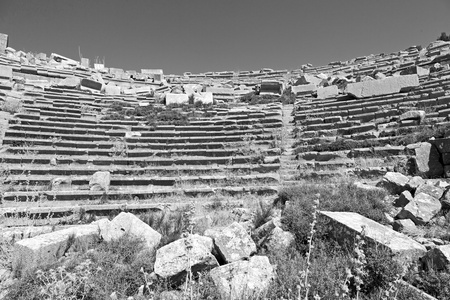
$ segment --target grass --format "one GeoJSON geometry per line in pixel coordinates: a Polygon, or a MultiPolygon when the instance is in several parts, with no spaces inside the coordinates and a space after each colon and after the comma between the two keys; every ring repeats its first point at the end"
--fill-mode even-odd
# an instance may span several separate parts
{"type": "MultiPolygon", "coordinates": [[[[416,299],[397,282],[402,275],[402,269],[385,249],[364,243],[364,230],[358,235],[355,244],[344,246],[329,238],[328,227],[316,216],[317,210],[354,211],[384,224],[387,207],[383,200],[385,194],[381,191],[357,189],[350,181],[339,181],[328,185],[303,182],[296,186],[283,188],[279,193],[275,206],[284,207],[282,215],[283,228],[295,234],[296,243],[281,251],[269,252],[261,247],[258,254],[267,255],[277,271],[277,276],[264,296],[256,299],[347,299],[376,300],[395,299],[399,300],[416,299]]],[[[102,242],[93,250],[73,253],[64,259],[43,269],[34,275],[21,277],[10,289],[7,299],[108,299],[113,292],[119,300],[132,296],[137,300],[150,299],[159,299],[163,293],[172,290],[168,282],[151,276],[155,259],[154,253],[144,251],[141,242],[125,235],[119,240],[110,243],[102,242]]],[[[227,225],[240,218],[233,214],[228,203],[229,197],[215,194],[212,205],[204,206],[198,201],[177,210],[141,214],[140,218],[163,235],[160,247],[183,236],[186,232],[202,234],[206,228],[227,225]]],[[[411,269],[405,278],[410,282],[441,299],[447,299],[448,274],[429,271],[418,274],[411,269]]],[[[176,292],[180,300],[184,292],[185,299],[219,299],[217,291],[207,273],[201,273],[197,278],[191,277],[176,292]]],[[[268,221],[274,208],[253,195],[245,198],[254,212],[253,222],[257,227],[268,221]]]]}

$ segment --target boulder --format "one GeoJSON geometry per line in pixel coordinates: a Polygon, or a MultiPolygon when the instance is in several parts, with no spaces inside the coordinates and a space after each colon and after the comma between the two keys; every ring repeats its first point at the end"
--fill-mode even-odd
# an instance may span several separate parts
{"type": "Polygon", "coordinates": [[[291,88],[291,92],[295,95],[299,94],[300,93],[312,93],[312,92],[317,90],[317,86],[313,84],[307,84],[309,85],[304,85],[292,86],[291,88]]]}
{"type": "Polygon", "coordinates": [[[12,262],[13,269],[16,274],[20,274],[29,270],[32,271],[34,268],[51,264],[55,262],[65,254],[72,247],[80,247],[85,249],[90,248],[98,242],[99,238],[99,234],[98,227],[94,225],[81,225],[79,226],[73,227],[49,233],[44,234],[31,238],[22,240],[15,243],[14,246],[12,262]]]}
{"type": "Polygon", "coordinates": [[[130,213],[122,212],[111,221],[111,225],[117,227],[121,230],[127,234],[131,235],[140,239],[144,242],[146,248],[153,250],[159,245],[161,238],[161,234],[156,231],[137,217],[130,213]]]}
{"type": "Polygon", "coordinates": [[[57,84],[56,85],[57,87],[69,89],[73,89],[77,88],[80,84],[81,83],[81,79],[77,77],[66,77],[66,78],[62,80],[57,84]]]}
{"type": "Polygon", "coordinates": [[[0,79],[12,80],[13,75],[12,68],[13,67],[8,66],[0,65],[0,79]]]}
{"type": "Polygon", "coordinates": [[[113,85],[109,83],[110,84],[105,85],[104,90],[105,94],[108,95],[120,95],[121,93],[121,87],[113,85]]]}
{"type": "Polygon", "coordinates": [[[402,219],[410,219],[417,225],[422,225],[427,223],[440,211],[442,206],[439,200],[427,194],[423,193],[416,193],[414,200],[407,204],[399,213],[395,218],[402,219]]]}
{"type": "Polygon", "coordinates": [[[89,183],[90,189],[92,191],[103,191],[107,192],[109,191],[110,181],[110,172],[106,171],[98,171],[100,172],[95,172],[92,176],[89,183]]]}
{"type": "Polygon", "coordinates": [[[425,184],[425,180],[421,177],[419,176],[415,176],[411,178],[406,185],[406,187],[409,191],[414,193],[419,186],[423,184],[425,184]]]}
{"type": "Polygon", "coordinates": [[[422,260],[427,268],[429,269],[433,269],[439,271],[445,270],[446,271],[450,271],[450,245],[441,245],[443,246],[438,246],[433,248],[429,250],[422,260]]]}
{"type": "Polygon", "coordinates": [[[275,277],[274,269],[270,263],[268,258],[264,256],[253,256],[247,261],[239,261],[215,268],[210,273],[211,278],[216,288],[222,299],[232,300],[247,299],[263,299],[272,281],[275,277]]]}
{"type": "Polygon", "coordinates": [[[381,95],[396,93],[410,88],[419,86],[419,77],[415,74],[413,75],[409,75],[384,78],[386,79],[366,81],[348,84],[345,89],[345,92],[352,95],[357,98],[370,97],[381,95]]]}
{"type": "Polygon", "coordinates": [[[447,189],[444,193],[441,199],[440,199],[442,206],[443,209],[450,209],[450,189],[447,189]]]}
{"type": "Polygon", "coordinates": [[[444,170],[442,165],[440,162],[440,155],[438,151],[435,146],[428,142],[418,143],[418,147],[414,148],[415,154],[416,169],[420,176],[435,177],[442,176],[444,170]]]}
{"type": "Polygon", "coordinates": [[[329,229],[332,236],[340,243],[344,243],[348,245],[353,245],[355,240],[355,235],[362,232],[362,226],[365,226],[365,238],[367,242],[381,246],[386,248],[393,254],[395,259],[402,262],[412,262],[423,256],[426,252],[426,248],[407,236],[356,213],[350,212],[337,212],[321,211],[319,214],[320,218],[324,218],[328,223],[329,229]]]}
{"type": "Polygon", "coordinates": [[[402,114],[399,119],[400,121],[405,120],[417,120],[421,123],[425,118],[426,114],[425,111],[421,110],[417,110],[413,111],[408,111],[402,114]]]}
{"type": "Polygon", "coordinates": [[[427,194],[439,200],[442,196],[444,192],[444,189],[440,188],[440,187],[425,183],[425,184],[420,185],[416,190],[415,194],[423,193],[427,194]]]}
{"type": "Polygon", "coordinates": [[[336,85],[332,85],[330,86],[317,88],[317,98],[320,99],[325,99],[335,97],[339,95],[339,91],[337,86],[336,85]]]}
{"type": "Polygon", "coordinates": [[[270,235],[267,240],[263,244],[266,249],[272,252],[285,250],[289,248],[295,240],[295,236],[290,232],[288,231],[284,231],[281,227],[277,227],[272,230],[272,231],[270,235]]]}
{"type": "Polygon", "coordinates": [[[154,271],[157,275],[174,283],[179,283],[185,278],[187,270],[190,268],[194,275],[200,272],[209,270],[219,266],[218,262],[212,253],[213,247],[213,242],[211,238],[195,235],[190,235],[189,237],[180,239],[158,249],[156,253],[156,258],[154,266],[154,271]]]}
{"type": "Polygon", "coordinates": [[[105,218],[104,218],[97,221],[90,223],[93,225],[97,225],[99,230],[100,237],[105,241],[108,242],[119,239],[121,237],[125,234],[125,231],[124,231],[118,226],[107,219],[105,218]]]}
{"type": "Polygon", "coordinates": [[[417,228],[413,221],[409,219],[401,219],[399,220],[395,220],[393,224],[393,230],[400,232],[411,233],[415,232],[417,229],[417,228]]]}
{"type": "Polygon", "coordinates": [[[400,173],[396,172],[387,172],[383,177],[383,179],[376,185],[383,187],[391,193],[394,194],[399,194],[406,190],[406,185],[409,181],[408,177],[400,173]]]}
{"type": "Polygon", "coordinates": [[[189,103],[189,96],[186,94],[167,93],[165,98],[166,104],[166,105],[177,104],[185,104],[189,103]]]}
{"type": "Polygon", "coordinates": [[[409,191],[403,191],[400,195],[398,199],[394,202],[394,206],[399,207],[403,207],[407,205],[409,203],[414,199],[412,195],[409,191]]]}
{"type": "Polygon", "coordinates": [[[256,245],[243,226],[236,222],[226,227],[222,227],[212,228],[205,231],[204,235],[212,238],[220,260],[228,263],[248,258],[250,256],[256,252],[256,245]]]}

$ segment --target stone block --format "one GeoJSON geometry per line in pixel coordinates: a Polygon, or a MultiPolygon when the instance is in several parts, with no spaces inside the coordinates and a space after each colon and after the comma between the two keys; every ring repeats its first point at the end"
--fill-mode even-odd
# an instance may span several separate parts
{"type": "Polygon", "coordinates": [[[13,75],[12,70],[12,68],[8,66],[0,65],[0,79],[12,80],[13,75]]]}
{"type": "Polygon", "coordinates": [[[398,93],[403,90],[410,88],[419,86],[419,77],[415,74],[413,75],[409,75],[393,77],[389,77],[385,79],[368,81],[353,83],[348,84],[345,89],[345,92],[354,96],[357,98],[370,97],[387,94],[398,93]]]}
{"type": "Polygon", "coordinates": [[[292,86],[291,88],[291,92],[296,95],[299,94],[307,93],[311,93],[317,90],[317,86],[313,84],[307,84],[309,85],[304,85],[292,86]]]}
{"type": "Polygon", "coordinates": [[[7,47],[8,47],[8,43],[9,39],[7,34],[0,33],[0,52],[3,53],[4,53],[7,47]]]}
{"type": "Polygon", "coordinates": [[[106,171],[98,171],[100,172],[95,172],[92,176],[89,183],[90,189],[92,191],[103,191],[107,192],[109,191],[110,181],[110,172],[106,171]]]}
{"type": "Polygon", "coordinates": [[[127,234],[131,235],[138,238],[143,241],[146,248],[153,250],[159,245],[161,238],[161,234],[156,231],[133,214],[129,213],[122,212],[114,218],[111,222],[112,225],[117,227],[121,230],[127,234]]]}
{"type": "Polygon", "coordinates": [[[317,90],[317,98],[320,99],[325,99],[335,97],[339,95],[339,91],[337,86],[335,85],[330,85],[332,86],[323,87],[319,87],[317,90]]]}
{"type": "Polygon", "coordinates": [[[433,144],[426,142],[418,143],[419,147],[414,149],[415,153],[416,169],[419,174],[423,176],[430,177],[437,177],[442,176],[443,172],[443,167],[440,161],[440,155],[437,148],[433,144]]]}
{"type": "Polygon", "coordinates": [[[40,266],[44,266],[55,262],[61,257],[73,246],[89,248],[95,245],[99,239],[99,234],[98,227],[94,225],[81,225],[41,235],[31,238],[22,240],[15,243],[13,254],[13,270],[18,274],[35,268],[40,266]]]}
{"type": "Polygon", "coordinates": [[[275,277],[275,272],[267,257],[263,256],[253,256],[247,261],[240,261],[221,266],[212,270],[210,275],[215,286],[222,299],[232,300],[249,299],[265,299],[264,295],[267,291],[272,281],[275,277]]]}
{"type": "Polygon", "coordinates": [[[213,247],[212,238],[195,235],[190,235],[189,237],[180,239],[173,242],[158,249],[156,253],[156,258],[154,266],[154,271],[158,276],[169,280],[173,283],[180,283],[186,276],[186,271],[190,268],[193,274],[195,275],[200,272],[210,270],[219,266],[218,262],[212,253],[213,247]]]}
{"type": "Polygon", "coordinates": [[[90,79],[84,78],[81,81],[81,86],[87,88],[99,91],[102,89],[102,83],[90,79]]]}
{"type": "Polygon", "coordinates": [[[228,263],[248,258],[248,257],[256,252],[256,245],[243,226],[236,222],[234,223],[226,227],[212,228],[205,231],[204,235],[212,238],[220,259],[228,263]]]}
{"type": "Polygon", "coordinates": [[[399,213],[395,218],[402,219],[410,219],[417,225],[423,225],[427,223],[441,210],[442,206],[441,202],[437,199],[427,194],[423,193],[415,193],[414,200],[407,204],[399,213]]]}
{"type": "Polygon", "coordinates": [[[408,191],[403,191],[400,195],[398,199],[394,202],[394,206],[399,207],[403,207],[405,206],[412,201],[413,201],[413,197],[411,193],[408,191]]]}
{"type": "Polygon", "coordinates": [[[399,194],[403,192],[403,191],[407,189],[406,186],[409,181],[408,177],[400,173],[396,172],[387,172],[384,176],[382,180],[376,185],[382,187],[383,187],[393,194],[399,194]]]}
{"type": "Polygon", "coordinates": [[[185,104],[189,103],[189,98],[187,94],[179,94],[167,93],[166,96],[166,105],[177,104],[185,104]]]}
{"type": "Polygon", "coordinates": [[[321,211],[318,215],[328,221],[329,221],[328,226],[333,237],[340,243],[348,243],[353,246],[355,235],[360,234],[364,225],[364,229],[366,242],[372,243],[384,247],[390,251],[398,261],[405,262],[412,262],[426,254],[426,248],[422,245],[405,235],[397,232],[372,220],[353,212],[337,212],[321,211]]]}

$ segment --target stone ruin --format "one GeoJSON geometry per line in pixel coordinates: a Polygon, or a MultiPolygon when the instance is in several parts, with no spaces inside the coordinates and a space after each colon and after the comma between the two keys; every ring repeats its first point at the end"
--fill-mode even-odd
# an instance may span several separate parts
{"type": "MultiPolygon", "coordinates": [[[[258,71],[187,73],[180,75],[165,75],[162,70],[126,71],[96,63],[92,69],[88,58],[77,61],[58,54],[34,54],[17,51],[9,46],[7,35],[0,34],[0,174],[2,180],[0,216],[2,238],[16,241],[13,264],[14,272],[20,272],[63,256],[70,235],[93,245],[100,240],[114,240],[127,231],[148,241],[148,247],[156,251],[155,275],[175,280],[184,274],[184,266],[173,262],[171,255],[184,255],[180,240],[156,250],[161,235],[131,214],[184,204],[194,197],[222,194],[230,196],[236,205],[241,205],[245,195],[252,194],[273,198],[281,187],[306,179],[327,180],[342,177],[354,178],[359,188],[383,188],[391,193],[392,213],[388,216],[391,224],[387,227],[354,213],[321,212],[320,216],[336,223],[336,238],[343,241],[366,225],[367,239],[390,249],[399,259],[432,261],[444,269],[449,262],[449,242],[438,239],[415,239],[413,234],[419,225],[443,222],[439,212],[450,207],[450,42],[435,42],[421,50],[414,46],[400,52],[366,56],[318,67],[307,64],[296,70],[275,70],[264,68],[258,71]],[[119,120],[106,120],[101,118],[112,103],[119,103],[127,109],[152,105],[168,107],[199,102],[210,107],[206,111],[196,110],[188,125],[158,125],[154,128],[148,126],[142,117],[119,120]],[[123,211],[111,221],[101,219],[90,224],[54,231],[45,221],[75,218],[82,212],[103,215],[112,211],[123,211]],[[295,104],[273,101],[262,104],[244,104],[239,99],[260,89],[270,94],[292,93],[296,96],[295,104]],[[439,129],[443,134],[412,143],[398,140],[407,135],[415,135],[439,129]],[[164,203],[164,199],[177,196],[183,203],[164,203]]],[[[255,294],[266,290],[275,273],[267,258],[255,255],[255,240],[273,247],[286,247],[293,239],[292,234],[282,230],[279,218],[275,217],[260,228],[248,228],[248,218],[224,228],[213,228],[201,236],[192,236],[196,259],[191,264],[196,271],[208,270],[223,297],[237,298],[247,282],[239,279],[243,270],[251,269],[255,294]],[[220,278],[239,278],[225,284],[220,278]],[[241,246],[227,248],[235,243],[241,246]]]]}

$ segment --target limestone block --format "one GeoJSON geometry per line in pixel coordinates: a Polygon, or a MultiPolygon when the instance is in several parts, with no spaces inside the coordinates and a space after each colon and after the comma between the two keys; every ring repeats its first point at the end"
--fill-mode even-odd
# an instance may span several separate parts
{"type": "Polygon", "coordinates": [[[177,104],[182,104],[189,103],[189,98],[187,94],[181,94],[167,93],[165,97],[166,105],[177,104]]]}
{"type": "Polygon", "coordinates": [[[412,239],[405,235],[397,232],[372,220],[353,212],[337,212],[321,211],[319,215],[329,221],[330,230],[335,239],[340,242],[349,242],[353,244],[355,234],[361,233],[363,225],[365,228],[365,235],[366,241],[385,247],[391,251],[397,260],[410,262],[414,261],[423,256],[426,252],[426,248],[412,239]]]}
{"type": "Polygon", "coordinates": [[[267,291],[272,281],[275,277],[274,269],[270,263],[268,258],[264,256],[253,256],[247,261],[240,261],[232,263],[213,269],[210,273],[210,275],[222,299],[232,300],[249,299],[264,299],[264,295],[267,291]]]}
{"type": "Polygon", "coordinates": [[[81,225],[79,226],[73,227],[41,235],[31,238],[22,240],[15,243],[13,254],[13,269],[16,273],[31,270],[37,267],[53,263],[66,253],[74,243],[78,243],[79,246],[91,247],[97,243],[99,236],[98,227],[94,225],[81,225]]]}
{"type": "Polygon", "coordinates": [[[348,84],[345,89],[345,92],[354,96],[357,98],[370,97],[387,94],[398,93],[404,89],[410,88],[414,87],[419,86],[419,77],[415,74],[413,75],[409,75],[393,77],[389,77],[385,79],[368,81],[353,83],[348,84]]]}

